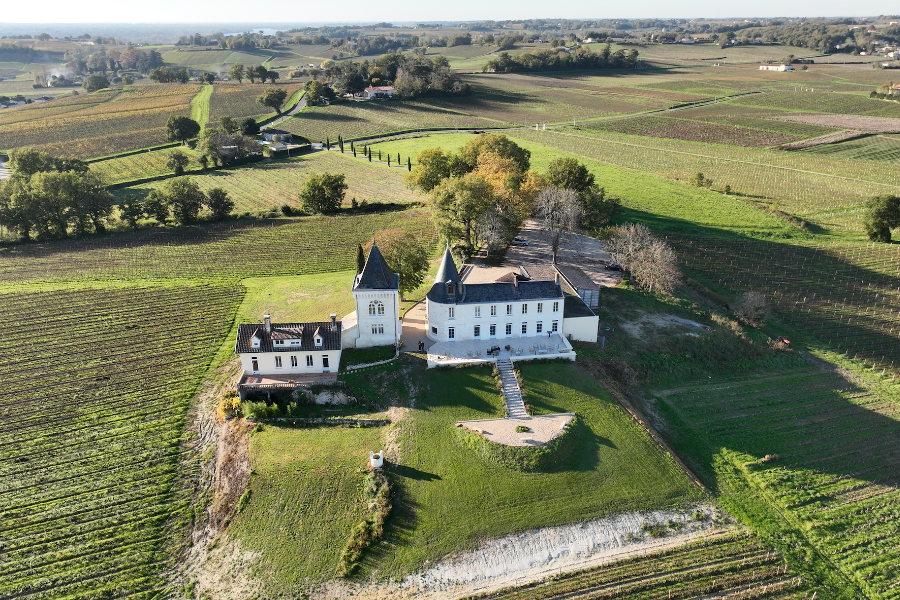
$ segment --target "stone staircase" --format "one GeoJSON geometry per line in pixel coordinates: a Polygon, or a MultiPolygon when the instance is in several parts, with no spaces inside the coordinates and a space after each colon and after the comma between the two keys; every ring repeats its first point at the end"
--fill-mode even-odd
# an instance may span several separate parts
{"type": "Polygon", "coordinates": [[[505,400],[507,411],[510,418],[524,418],[528,416],[518,382],[513,368],[513,364],[511,360],[505,358],[503,359],[498,359],[496,363],[500,374],[501,392],[505,400]]]}

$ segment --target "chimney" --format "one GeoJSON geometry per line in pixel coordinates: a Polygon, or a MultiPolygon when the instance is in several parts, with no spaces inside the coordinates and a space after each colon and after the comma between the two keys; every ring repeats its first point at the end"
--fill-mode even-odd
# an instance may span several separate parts
{"type": "Polygon", "coordinates": [[[557,285],[561,284],[560,283],[560,276],[558,271],[556,271],[554,277],[554,283],[557,285]]]}
{"type": "Polygon", "coordinates": [[[518,278],[517,274],[513,273],[513,282],[514,288],[517,288],[518,286],[518,278]]]}
{"type": "Polygon", "coordinates": [[[336,331],[336,314],[332,313],[330,316],[331,324],[331,331],[336,331]]]}
{"type": "Polygon", "coordinates": [[[265,329],[266,333],[270,335],[272,330],[271,323],[271,317],[269,314],[265,314],[263,318],[265,326],[265,329]]]}

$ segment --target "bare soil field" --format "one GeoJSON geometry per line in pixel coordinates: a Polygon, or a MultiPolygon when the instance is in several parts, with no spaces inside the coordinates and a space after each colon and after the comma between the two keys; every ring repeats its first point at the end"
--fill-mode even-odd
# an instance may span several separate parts
{"type": "Polygon", "coordinates": [[[849,129],[872,133],[900,133],[900,119],[894,118],[836,114],[790,114],[769,117],[779,120],[799,122],[830,127],[849,129]]]}

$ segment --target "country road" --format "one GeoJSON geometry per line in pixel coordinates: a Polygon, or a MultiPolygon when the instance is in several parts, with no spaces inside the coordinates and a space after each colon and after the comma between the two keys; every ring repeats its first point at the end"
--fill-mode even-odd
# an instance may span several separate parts
{"type": "Polygon", "coordinates": [[[262,127],[261,130],[264,131],[277,125],[287,120],[292,117],[306,106],[307,97],[305,91],[294,108],[293,108],[274,121],[262,127]]]}

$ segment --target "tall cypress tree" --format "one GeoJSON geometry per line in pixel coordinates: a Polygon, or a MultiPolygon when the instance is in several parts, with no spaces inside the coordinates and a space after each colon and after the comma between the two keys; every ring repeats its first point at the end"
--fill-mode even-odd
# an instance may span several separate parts
{"type": "Polygon", "coordinates": [[[410,157],[408,157],[407,162],[408,171],[411,171],[411,161],[410,157]]]}
{"type": "Polygon", "coordinates": [[[357,272],[358,274],[362,272],[364,268],[365,264],[366,258],[362,245],[358,243],[358,248],[356,260],[357,266],[357,272]]]}

